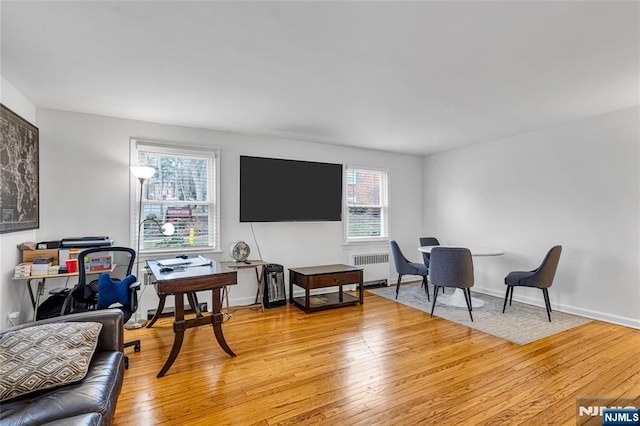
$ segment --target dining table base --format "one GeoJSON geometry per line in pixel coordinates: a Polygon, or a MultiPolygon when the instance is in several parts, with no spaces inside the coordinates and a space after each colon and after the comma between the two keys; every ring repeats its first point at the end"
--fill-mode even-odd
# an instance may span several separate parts
{"type": "MultiPolygon", "coordinates": [[[[462,289],[456,288],[454,292],[451,294],[438,295],[437,301],[449,306],[458,307],[462,307],[467,308],[465,297],[462,289]]],[[[472,303],[472,308],[480,307],[484,306],[485,302],[480,299],[472,297],[471,299],[472,303]]]]}

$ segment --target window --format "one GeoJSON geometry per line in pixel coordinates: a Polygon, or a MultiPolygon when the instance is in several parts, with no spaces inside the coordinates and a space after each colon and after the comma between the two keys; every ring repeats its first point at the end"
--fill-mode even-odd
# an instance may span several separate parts
{"type": "Polygon", "coordinates": [[[381,170],[358,168],[346,166],[346,205],[347,211],[345,223],[347,242],[379,240],[386,240],[388,236],[388,184],[387,173],[381,170]]]}
{"type": "Polygon", "coordinates": [[[140,188],[136,178],[132,177],[136,185],[134,209],[133,214],[134,238],[140,228],[140,252],[160,251],[219,250],[219,230],[220,226],[218,197],[219,189],[219,151],[200,148],[189,148],[164,145],[146,141],[132,140],[132,165],[147,165],[156,169],[156,173],[144,183],[142,195],[142,212],[138,218],[140,188]],[[173,223],[175,230],[174,234],[169,236],[163,234],[159,225],[173,223]]]}

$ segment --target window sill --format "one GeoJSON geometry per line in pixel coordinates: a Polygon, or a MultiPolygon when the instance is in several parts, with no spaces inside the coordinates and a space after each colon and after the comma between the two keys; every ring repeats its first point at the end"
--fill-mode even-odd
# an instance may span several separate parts
{"type": "Polygon", "coordinates": [[[371,246],[386,246],[390,243],[388,238],[379,238],[377,239],[372,239],[356,241],[347,241],[342,243],[342,246],[346,248],[350,247],[371,246]]]}

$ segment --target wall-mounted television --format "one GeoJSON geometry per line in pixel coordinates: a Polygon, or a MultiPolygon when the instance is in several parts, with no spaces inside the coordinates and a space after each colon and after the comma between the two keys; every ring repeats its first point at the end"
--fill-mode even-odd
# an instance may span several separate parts
{"type": "Polygon", "coordinates": [[[341,164],[246,156],[240,156],[240,222],[276,222],[299,221],[342,221],[342,189],[343,169],[341,164]]]}

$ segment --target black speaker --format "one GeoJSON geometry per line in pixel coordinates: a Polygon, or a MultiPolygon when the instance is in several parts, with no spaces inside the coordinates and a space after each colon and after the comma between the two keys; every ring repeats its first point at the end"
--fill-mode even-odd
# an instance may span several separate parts
{"type": "Polygon", "coordinates": [[[285,305],[286,303],[286,295],[284,277],[284,269],[282,265],[276,264],[267,264],[265,267],[264,286],[263,297],[263,304],[265,308],[270,308],[285,305]]]}

